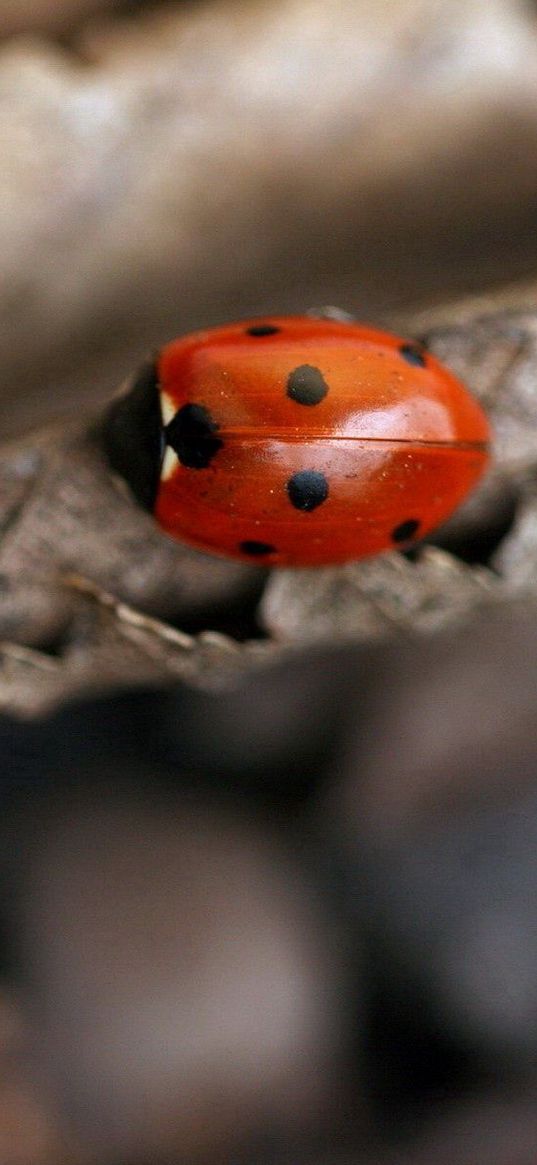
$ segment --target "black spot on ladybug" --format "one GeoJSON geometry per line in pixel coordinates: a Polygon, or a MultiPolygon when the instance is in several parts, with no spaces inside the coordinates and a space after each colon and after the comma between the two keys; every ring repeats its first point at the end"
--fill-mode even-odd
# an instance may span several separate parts
{"type": "Polygon", "coordinates": [[[196,404],[186,404],[178,411],[164,430],[166,443],[175,451],[181,464],[187,468],[198,469],[207,468],[222,446],[224,442],[214,434],[218,431],[218,425],[204,406],[196,404]]]}
{"type": "Polygon", "coordinates": [[[259,557],[275,553],[276,551],[276,547],[270,544],[264,542],[252,540],[247,540],[240,543],[239,549],[244,553],[253,556],[259,557]]]}
{"type": "Polygon", "coordinates": [[[320,370],[313,366],[305,364],[296,368],[290,373],[287,383],[287,396],[301,405],[312,406],[317,404],[324,399],[328,391],[328,386],[320,370]]]}
{"type": "Polygon", "coordinates": [[[396,526],[392,532],[391,537],[394,542],[399,543],[405,542],[413,538],[416,534],[420,526],[420,522],[415,519],[409,519],[396,526]]]}
{"type": "Polygon", "coordinates": [[[245,330],[247,334],[254,337],[263,337],[279,333],[281,329],[275,325],[267,324],[263,324],[259,325],[252,325],[245,330]]]}
{"type": "Polygon", "coordinates": [[[137,502],[146,509],[153,510],[156,498],[164,449],[162,420],[160,406],[157,366],[154,360],[143,365],[126,395],[113,402],[105,416],[100,434],[104,450],[111,468],[127,482],[137,502]]]}
{"type": "Polygon", "coordinates": [[[426,359],[424,353],[419,345],[415,344],[405,343],[399,349],[401,355],[406,362],[413,366],[422,368],[426,366],[426,359]]]}
{"type": "Polygon", "coordinates": [[[321,472],[313,470],[305,470],[296,473],[286,483],[286,489],[291,503],[296,509],[304,511],[312,511],[320,505],[327,499],[329,492],[328,482],[321,472]]]}

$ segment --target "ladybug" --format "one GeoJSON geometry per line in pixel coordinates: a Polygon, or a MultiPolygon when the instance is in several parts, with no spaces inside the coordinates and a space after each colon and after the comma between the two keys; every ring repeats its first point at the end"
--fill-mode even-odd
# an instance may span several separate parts
{"type": "Polygon", "coordinates": [[[137,376],[127,396],[112,405],[105,427],[105,444],[112,467],[126,479],[138,501],[150,510],[165,532],[202,550],[273,566],[309,566],[354,560],[393,548],[408,548],[449,516],[474,486],[487,466],[489,430],[484,413],[460,381],[420,345],[359,323],[304,317],[281,317],[241,322],[200,331],[169,342],[137,376]]]}

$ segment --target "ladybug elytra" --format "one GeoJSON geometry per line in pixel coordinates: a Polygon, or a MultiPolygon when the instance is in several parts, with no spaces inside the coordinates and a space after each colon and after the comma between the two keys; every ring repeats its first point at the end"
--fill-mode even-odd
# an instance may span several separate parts
{"type": "Polygon", "coordinates": [[[113,404],[107,419],[106,446],[112,464],[166,532],[202,550],[269,565],[302,566],[344,562],[397,547],[405,549],[448,518],[480,478],[488,462],[489,427],[481,408],[458,379],[421,346],[365,325],[305,317],[283,317],[243,322],[204,330],[172,341],[138,374],[127,396],[113,404]]]}

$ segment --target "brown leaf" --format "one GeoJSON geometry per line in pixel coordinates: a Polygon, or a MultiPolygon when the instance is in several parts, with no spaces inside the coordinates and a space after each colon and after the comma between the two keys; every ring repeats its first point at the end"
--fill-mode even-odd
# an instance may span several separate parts
{"type": "Polygon", "coordinates": [[[274,649],[267,643],[238,644],[224,635],[209,631],[190,636],[128,607],[80,578],[66,579],[67,592],[72,591],[72,617],[61,648],[55,656],[11,643],[0,645],[0,711],[19,716],[42,715],[70,699],[135,686],[164,686],[179,678],[213,689],[228,685],[272,654],[274,649]]]}
{"type": "MultiPolygon", "coordinates": [[[[212,620],[239,600],[249,603],[264,574],[241,564],[198,553],[162,535],[151,518],[134,503],[125,484],[109,471],[92,425],[51,429],[6,448],[0,459],[0,481],[4,483],[3,537],[0,543],[0,635],[13,643],[59,653],[62,665],[41,662],[7,647],[5,666],[10,677],[4,705],[23,707],[19,676],[56,667],[54,683],[28,685],[28,708],[50,706],[76,692],[127,683],[168,681],[173,674],[194,675],[197,682],[211,683],[233,673],[231,658],[234,650],[239,670],[248,667],[254,647],[232,649],[231,640],[217,640],[214,658],[208,651],[208,640],[198,639],[193,655],[178,631],[151,624],[142,614],[174,619],[179,626],[193,617],[210,629],[212,620]],[[74,666],[81,625],[86,627],[83,667],[74,666]],[[64,586],[66,576],[75,574],[86,580],[86,590],[64,586]],[[127,617],[121,603],[135,609],[127,617]]],[[[534,496],[537,467],[536,419],[537,313],[525,308],[474,316],[466,307],[464,322],[438,325],[425,338],[427,345],[467,382],[489,412],[495,433],[492,470],[472,497],[431,541],[437,543],[416,550],[411,560],[395,552],[335,569],[273,572],[260,608],[266,629],[276,638],[294,642],[371,639],[416,631],[430,633],[512,593],[534,593],[537,555],[537,507],[534,496]]]]}
{"type": "Polygon", "coordinates": [[[492,573],[484,568],[471,568],[440,549],[431,547],[424,549],[416,561],[409,561],[400,554],[391,553],[341,567],[297,572],[283,571],[273,574],[262,602],[262,615],[268,630],[277,638],[311,642],[317,640],[368,640],[413,630],[431,632],[502,595],[501,586],[492,573]]]}

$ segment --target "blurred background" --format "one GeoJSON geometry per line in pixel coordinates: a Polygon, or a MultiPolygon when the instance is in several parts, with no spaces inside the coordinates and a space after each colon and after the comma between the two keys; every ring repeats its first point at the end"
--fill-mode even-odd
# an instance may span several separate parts
{"type": "MultiPolygon", "coordinates": [[[[35,723],[2,718],[2,988],[0,992],[0,1165],[450,1165],[534,1165],[537,1158],[537,747],[535,610],[520,600],[483,611],[468,627],[415,643],[307,648],[220,696],[189,689],[139,691],[69,707],[35,723]]],[[[0,0],[0,366],[0,430],[4,439],[99,406],[148,351],[185,330],[238,317],[332,305],[384,324],[473,292],[487,295],[511,281],[525,281],[530,309],[537,272],[537,4],[524,0],[211,0],[197,3],[78,0],[0,0]]]]}
{"type": "Polygon", "coordinates": [[[0,8],[0,90],[2,154],[0,238],[2,243],[0,357],[2,368],[2,427],[8,433],[105,398],[149,349],[187,329],[243,315],[303,310],[306,305],[336,303],[361,317],[389,320],[395,311],[532,274],[536,260],[537,122],[536,7],[528,0],[270,0],[233,3],[106,4],[106,0],[4,0],[0,8]]]}

